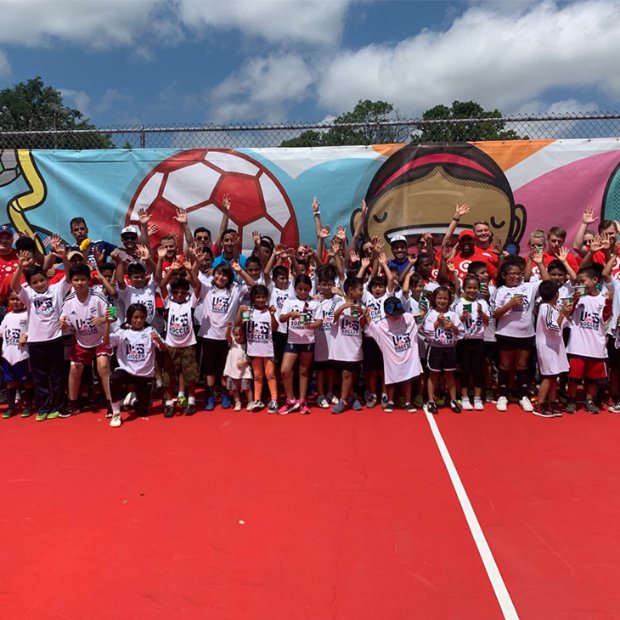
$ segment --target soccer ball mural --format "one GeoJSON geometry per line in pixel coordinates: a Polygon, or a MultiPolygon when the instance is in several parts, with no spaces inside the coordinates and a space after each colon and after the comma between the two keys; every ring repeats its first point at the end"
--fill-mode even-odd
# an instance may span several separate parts
{"type": "Polygon", "coordinates": [[[0,149],[0,186],[8,185],[20,175],[19,165],[17,159],[17,151],[10,149],[0,149]]]}
{"type": "Polygon", "coordinates": [[[178,241],[182,242],[182,228],[175,218],[177,208],[186,210],[189,227],[192,231],[201,225],[210,230],[215,240],[223,215],[221,207],[224,198],[227,194],[231,200],[230,226],[239,230],[245,251],[253,247],[252,232],[258,230],[261,234],[270,236],[275,241],[294,248],[299,242],[298,225],[290,199],[277,179],[260,163],[247,155],[227,149],[195,149],[181,152],[159,163],[144,179],[133,196],[125,220],[125,225],[137,222],[139,210],[144,209],[151,215],[150,224],[157,224],[158,230],[152,239],[156,243],[166,234],[175,234],[178,241]]]}

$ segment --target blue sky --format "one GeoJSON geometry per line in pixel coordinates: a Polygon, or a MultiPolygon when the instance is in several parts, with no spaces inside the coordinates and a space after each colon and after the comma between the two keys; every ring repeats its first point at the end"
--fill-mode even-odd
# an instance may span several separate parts
{"type": "Polygon", "coordinates": [[[46,83],[61,90],[66,104],[81,110],[99,127],[143,124],[147,126],[212,123],[321,121],[353,108],[358,99],[382,99],[392,102],[402,117],[414,118],[435,104],[472,99],[507,113],[533,113],[620,110],[620,73],[616,67],[620,52],[620,2],[616,0],[576,0],[572,2],[468,0],[244,0],[0,0],[0,88],[40,75],[46,83]]]}

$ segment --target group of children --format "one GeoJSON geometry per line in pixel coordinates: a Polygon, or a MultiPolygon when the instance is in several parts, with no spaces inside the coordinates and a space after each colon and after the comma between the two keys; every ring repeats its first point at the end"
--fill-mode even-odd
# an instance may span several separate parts
{"type": "MultiPolygon", "coordinates": [[[[445,401],[452,411],[481,410],[494,401],[498,411],[506,411],[511,397],[525,410],[547,418],[576,412],[579,385],[584,384],[584,410],[597,414],[608,397],[607,380],[619,355],[612,315],[617,318],[620,297],[612,275],[617,256],[614,236],[593,236],[575,273],[567,250],[546,257],[538,231],[530,236],[529,253],[524,258],[493,249],[494,259],[469,260],[464,275],[457,270],[458,246],[451,246],[451,231],[437,253],[430,236],[422,235],[415,254],[410,253],[405,237],[390,238],[392,260],[388,260],[381,239],[364,239],[354,230],[351,251],[342,226],[325,248],[330,231],[321,224],[316,200],[313,209],[317,231],[317,247],[286,248],[255,232],[252,256],[242,257],[237,232],[225,228],[213,246],[205,228],[186,236],[186,252],[178,252],[175,237],[164,237],[154,252],[138,227],[124,227],[121,236],[123,247],[104,252],[83,243],[81,249],[67,247],[55,237],[48,254],[63,267],[49,270],[27,239],[22,239],[6,302],[8,310],[1,324],[3,374],[7,392],[6,419],[16,414],[18,391],[23,404],[21,417],[35,414],[38,421],[73,415],[89,404],[84,369],[97,375],[112,428],[120,426],[124,408],[145,417],[159,388],[165,417],[197,413],[196,388],[204,381],[204,410],[213,410],[219,397],[222,409],[246,410],[282,414],[310,414],[309,393],[319,406],[336,414],[380,406],[392,413],[398,404],[411,413],[422,406],[433,415],[445,401]],[[536,406],[530,399],[538,383],[536,406]]],[[[458,238],[466,253],[475,236],[467,231],[458,238]]],[[[620,412],[620,404],[608,408],[620,412]]]]}

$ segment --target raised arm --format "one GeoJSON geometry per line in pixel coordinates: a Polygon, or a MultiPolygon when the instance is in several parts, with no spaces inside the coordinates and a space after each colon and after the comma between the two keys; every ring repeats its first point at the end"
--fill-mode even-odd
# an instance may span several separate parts
{"type": "Polygon", "coordinates": [[[456,228],[459,223],[462,216],[470,212],[470,207],[466,204],[460,205],[456,204],[455,213],[447,229],[442,242],[442,247],[446,245],[452,237],[456,228]]]}
{"type": "Polygon", "coordinates": [[[222,208],[224,213],[217,236],[214,245],[215,249],[216,247],[217,252],[221,252],[221,240],[225,231],[228,229],[229,225],[230,210],[231,206],[230,200],[228,195],[224,195],[222,204],[222,208]]]}
{"type": "Polygon", "coordinates": [[[368,210],[365,200],[362,200],[361,205],[360,217],[354,231],[353,236],[351,243],[351,247],[357,251],[359,248],[367,218],[368,210]]]}
{"type": "Polygon", "coordinates": [[[591,224],[593,224],[599,219],[594,216],[594,210],[592,207],[588,207],[583,211],[582,220],[573,240],[573,248],[581,257],[585,256],[583,249],[583,242],[585,234],[591,224]]]}
{"type": "Polygon", "coordinates": [[[176,214],[174,218],[181,226],[183,231],[184,238],[188,246],[194,243],[194,238],[187,221],[187,213],[185,209],[176,208],[176,214]]]}

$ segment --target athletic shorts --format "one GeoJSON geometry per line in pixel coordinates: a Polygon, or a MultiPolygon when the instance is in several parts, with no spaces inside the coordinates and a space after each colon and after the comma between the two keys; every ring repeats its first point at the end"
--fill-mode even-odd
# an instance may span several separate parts
{"type": "Polygon", "coordinates": [[[229,392],[239,391],[243,391],[245,392],[251,389],[252,380],[246,378],[242,379],[238,379],[227,377],[226,380],[226,387],[229,392]]]}
{"type": "Polygon", "coordinates": [[[32,383],[32,377],[29,364],[29,359],[22,360],[13,365],[9,364],[6,359],[2,358],[1,361],[1,366],[5,383],[18,383],[23,385],[32,383]]]}
{"type": "Polygon", "coordinates": [[[364,361],[364,368],[366,372],[383,371],[384,369],[384,365],[382,353],[377,343],[374,338],[368,336],[364,336],[362,342],[362,346],[364,361]]]}
{"type": "Polygon", "coordinates": [[[607,372],[605,360],[599,359],[589,358],[574,356],[569,356],[569,379],[574,381],[583,380],[592,382],[597,381],[603,381],[607,379],[607,372]]]}
{"type": "Polygon", "coordinates": [[[436,372],[445,371],[454,371],[457,367],[457,362],[456,347],[439,347],[429,346],[427,357],[428,370],[436,372]]]}
{"type": "Polygon", "coordinates": [[[302,353],[312,353],[315,347],[314,343],[306,344],[302,344],[288,343],[288,341],[284,349],[284,353],[293,353],[297,354],[302,353]]]}
{"type": "Polygon", "coordinates": [[[615,338],[609,334],[607,337],[606,347],[608,356],[608,366],[611,368],[620,368],[620,349],[615,348],[615,338]]]}
{"type": "Polygon", "coordinates": [[[224,370],[229,348],[227,340],[220,340],[203,338],[202,345],[202,371],[205,376],[222,376],[224,370]]]}
{"type": "Polygon", "coordinates": [[[94,347],[85,348],[76,340],[74,340],[70,358],[70,361],[75,364],[85,365],[90,364],[95,357],[104,356],[110,357],[112,352],[111,347],[102,343],[94,347]]]}
{"type": "Polygon", "coordinates": [[[361,366],[361,362],[357,361],[332,361],[328,363],[330,363],[334,369],[342,371],[343,370],[349,371],[353,373],[359,373],[361,366]]]}
{"type": "Polygon", "coordinates": [[[497,347],[499,351],[504,351],[527,350],[532,351],[535,346],[535,336],[524,338],[511,337],[509,336],[496,335],[497,347]]]}
{"type": "Polygon", "coordinates": [[[162,374],[162,382],[164,387],[176,387],[178,382],[179,376],[182,376],[186,386],[190,386],[195,384],[198,380],[198,366],[196,354],[196,347],[193,345],[185,347],[167,347],[166,352],[165,362],[162,374]]]}

